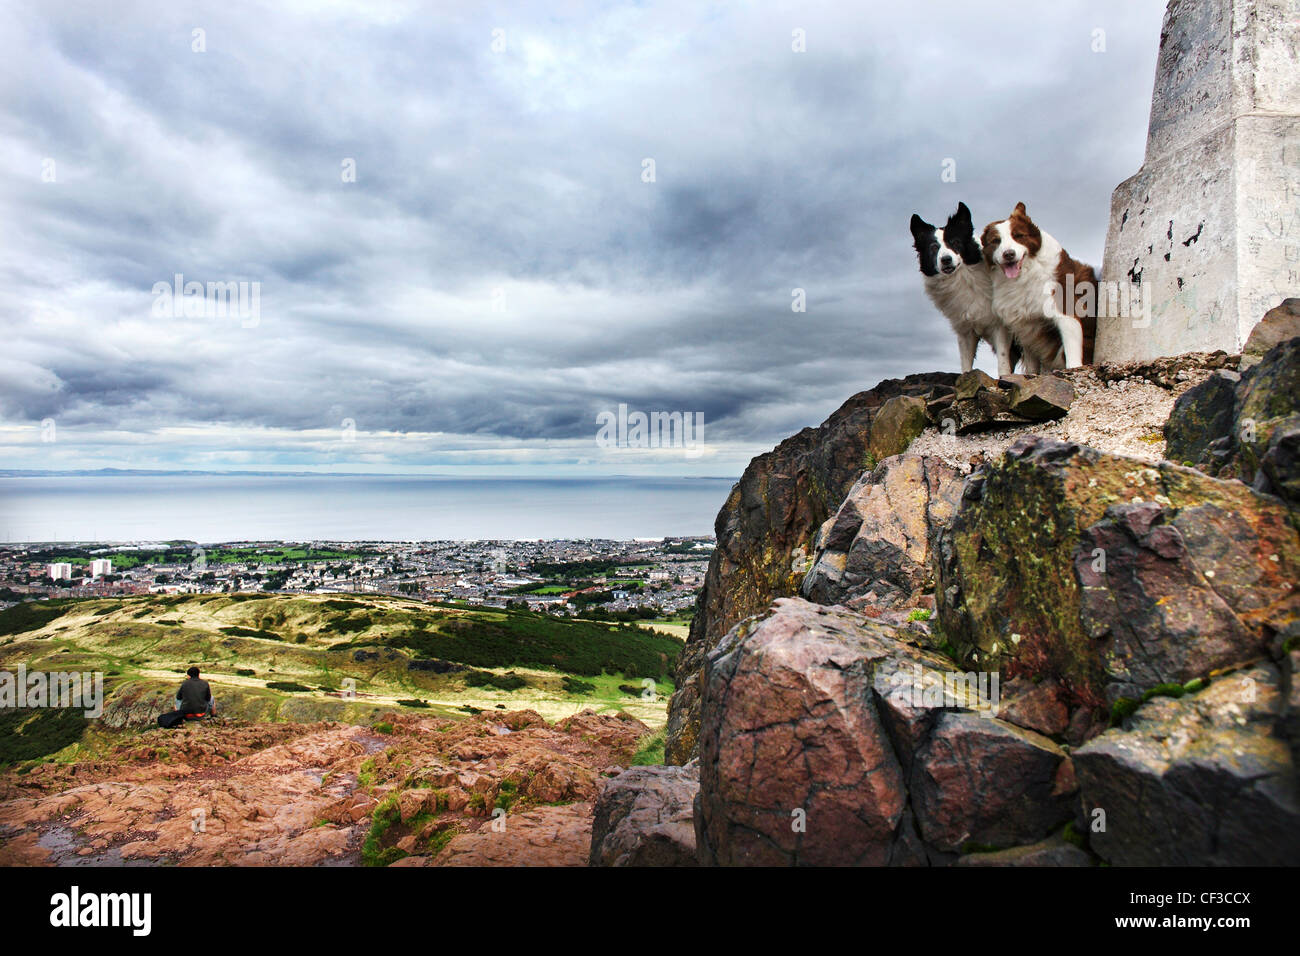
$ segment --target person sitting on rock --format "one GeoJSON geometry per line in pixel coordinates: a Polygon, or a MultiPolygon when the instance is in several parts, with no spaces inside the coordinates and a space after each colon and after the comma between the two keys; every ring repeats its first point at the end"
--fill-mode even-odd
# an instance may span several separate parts
{"type": "Polygon", "coordinates": [[[192,665],[187,671],[188,679],[182,683],[175,699],[175,709],[183,713],[186,720],[193,720],[215,715],[215,701],[208,682],[200,678],[200,670],[192,665]]]}

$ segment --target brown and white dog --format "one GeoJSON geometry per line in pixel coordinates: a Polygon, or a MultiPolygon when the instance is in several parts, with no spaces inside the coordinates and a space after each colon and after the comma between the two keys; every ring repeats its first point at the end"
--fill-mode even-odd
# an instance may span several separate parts
{"type": "Polygon", "coordinates": [[[1023,202],[1017,205],[1009,218],[988,224],[982,235],[983,253],[992,270],[992,310],[1011,332],[1023,350],[1025,372],[1034,373],[1060,367],[1072,368],[1091,363],[1096,332],[1097,278],[1093,268],[1070,258],[1058,241],[1033,223],[1023,202]]]}

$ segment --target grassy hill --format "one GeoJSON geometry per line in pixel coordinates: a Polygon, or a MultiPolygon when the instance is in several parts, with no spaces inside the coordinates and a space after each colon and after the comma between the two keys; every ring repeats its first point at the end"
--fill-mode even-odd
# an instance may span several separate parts
{"type": "MultiPolygon", "coordinates": [[[[107,704],[103,721],[87,721],[91,736],[106,729],[147,725],[168,703],[188,666],[197,665],[212,685],[220,713],[252,720],[340,720],[371,723],[385,712],[404,709],[457,717],[479,710],[533,708],[551,721],[589,707],[599,712],[623,710],[657,728],[664,724],[672,670],[683,642],[660,632],[601,622],[558,619],[530,612],[429,604],[386,596],[248,594],[182,595],[28,603],[0,611],[0,670],[102,671],[107,704]]],[[[54,711],[20,711],[1,714],[11,745],[0,747],[0,762],[32,758],[36,737],[65,745],[79,723],[54,711]]]]}

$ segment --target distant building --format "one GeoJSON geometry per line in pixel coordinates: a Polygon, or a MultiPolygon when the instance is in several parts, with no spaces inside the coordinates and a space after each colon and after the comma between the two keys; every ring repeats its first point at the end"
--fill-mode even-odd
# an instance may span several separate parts
{"type": "Polygon", "coordinates": [[[48,565],[48,576],[54,580],[71,580],[71,564],[67,562],[59,562],[48,565]]]}
{"type": "Polygon", "coordinates": [[[90,569],[92,578],[97,578],[112,573],[112,563],[110,559],[97,559],[90,562],[90,569]]]}

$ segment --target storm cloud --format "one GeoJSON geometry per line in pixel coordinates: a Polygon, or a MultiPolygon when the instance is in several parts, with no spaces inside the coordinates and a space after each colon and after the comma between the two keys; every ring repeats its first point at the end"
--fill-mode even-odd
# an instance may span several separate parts
{"type": "Polygon", "coordinates": [[[953,336],[922,294],[906,224],[912,212],[940,221],[963,199],[980,223],[1004,216],[1018,200],[1077,257],[1100,264],[1111,190],[1141,164],[1163,2],[793,4],[427,4],[359,1],[324,3],[14,3],[0,13],[0,195],[6,226],[0,263],[0,466],[14,468],[231,468],[738,475],[747,460],[884,378],[956,366],[953,336]],[[706,451],[599,449],[595,416],[622,403],[635,410],[703,413],[706,451]],[[259,283],[257,317],[159,315],[154,287],[185,281],[259,283]],[[805,291],[807,312],[791,312],[794,289],[805,291]]]}

